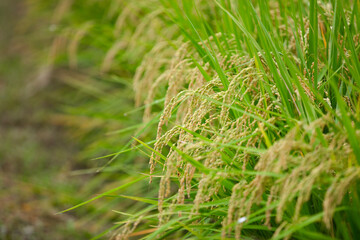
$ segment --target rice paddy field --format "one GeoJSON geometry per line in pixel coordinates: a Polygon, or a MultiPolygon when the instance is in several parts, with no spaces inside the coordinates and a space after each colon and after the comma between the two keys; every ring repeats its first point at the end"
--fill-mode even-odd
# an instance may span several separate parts
{"type": "Polygon", "coordinates": [[[6,239],[242,239],[248,240],[283,239],[322,239],[355,240],[360,238],[360,74],[360,2],[356,0],[72,0],[22,0],[15,6],[8,0],[3,3],[2,26],[7,35],[0,39],[6,53],[1,58],[0,90],[2,115],[0,132],[2,140],[0,144],[1,171],[0,208],[0,239],[6,239]],[[26,218],[33,212],[43,213],[37,217],[39,225],[26,218]]]}

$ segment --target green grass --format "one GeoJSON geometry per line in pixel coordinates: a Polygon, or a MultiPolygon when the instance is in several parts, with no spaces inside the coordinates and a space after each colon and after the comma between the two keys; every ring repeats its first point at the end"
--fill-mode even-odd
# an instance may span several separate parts
{"type": "Polygon", "coordinates": [[[96,202],[96,209],[110,222],[116,222],[111,234],[123,237],[139,236],[146,239],[355,239],[360,233],[357,215],[360,208],[359,191],[356,187],[360,176],[360,119],[359,88],[360,74],[359,51],[359,5],[358,1],[230,1],[176,1],[108,1],[76,1],[59,24],[57,35],[67,43],[55,60],[57,67],[70,62],[71,70],[62,70],[59,78],[80,91],[76,99],[66,99],[64,122],[71,125],[89,146],[82,158],[96,158],[98,173],[93,181],[99,195],[68,210],[96,202]],[[97,201],[106,198],[107,205],[97,201]],[[245,216],[245,222],[237,222],[245,216]]]}

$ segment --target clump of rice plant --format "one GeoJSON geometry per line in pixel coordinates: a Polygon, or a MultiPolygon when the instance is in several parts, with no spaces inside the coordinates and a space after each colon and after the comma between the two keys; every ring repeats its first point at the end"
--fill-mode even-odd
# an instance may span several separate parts
{"type": "MultiPolygon", "coordinates": [[[[152,126],[157,122],[158,128],[138,129],[135,136],[123,151],[127,150],[131,145],[146,154],[150,160],[149,175],[150,187],[157,190],[159,194],[134,192],[120,198],[131,199],[142,203],[142,208],[128,214],[128,218],[118,223],[114,239],[124,239],[141,235],[146,239],[355,239],[360,233],[360,226],[357,220],[360,207],[359,191],[356,187],[360,177],[360,120],[359,87],[360,79],[359,26],[359,3],[355,1],[210,1],[170,1],[154,1],[154,9],[145,1],[138,6],[122,1],[110,1],[125,5],[115,23],[107,25],[111,34],[104,41],[113,41],[101,65],[101,70],[121,77],[127,66],[115,65],[126,61],[137,63],[127,74],[132,79],[135,105],[144,110],[142,126],[152,126]],[[126,28],[124,21],[134,19],[140,23],[126,28]],[[136,12],[140,15],[135,17],[129,12],[136,12]],[[123,49],[121,56],[116,55],[123,49]]],[[[125,161],[120,152],[113,155],[110,165],[125,161]]],[[[88,44],[97,44],[97,37],[93,37],[88,44]]],[[[129,160],[137,164],[136,155],[129,160]]]]}

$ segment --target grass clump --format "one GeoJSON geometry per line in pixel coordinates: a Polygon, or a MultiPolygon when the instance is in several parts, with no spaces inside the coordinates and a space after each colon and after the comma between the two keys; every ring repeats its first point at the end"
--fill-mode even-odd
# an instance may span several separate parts
{"type": "Polygon", "coordinates": [[[106,1],[90,3],[86,6],[106,9],[100,19],[84,17],[79,20],[78,14],[84,6],[73,6],[73,16],[66,21],[82,25],[69,45],[70,66],[90,72],[92,86],[81,85],[79,89],[102,86],[92,93],[101,100],[93,99],[82,107],[85,112],[105,115],[99,125],[100,134],[104,132],[104,123],[115,120],[114,128],[107,126],[107,131],[118,128],[139,129],[134,133],[98,140],[97,144],[106,142],[104,152],[100,151],[100,145],[93,145],[97,154],[108,153],[111,158],[102,171],[109,170],[116,181],[116,174],[123,167],[130,169],[123,183],[134,183],[138,188],[120,196],[125,199],[139,201],[138,205],[122,215],[129,216],[116,225],[117,231],[113,238],[120,239],[142,235],[144,239],[331,239],[356,239],[360,232],[357,216],[360,207],[358,190],[360,154],[359,82],[360,76],[359,49],[359,6],[357,1],[210,1],[140,1],[136,5],[126,1],[106,1]],[[133,104],[123,93],[133,96],[138,109],[132,110],[134,127],[126,128],[130,118],[114,114],[122,111],[113,101],[128,107],[133,104]],[[146,173],[154,191],[142,192],[147,186],[132,178],[140,171],[146,173]],[[136,148],[150,158],[150,171],[136,152],[129,153],[130,148],[136,148]],[[104,82],[110,75],[122,80],[115,83],[104,82]],[[126,146],[119,151],[117,142],[119,138],[126,146]],[[99,89],[112,94],[97,94],[99,89]],[[136,136],[126,144],[131,134],[136,136]],[[143,117],[137,113],[144,109],[143,117]]]}

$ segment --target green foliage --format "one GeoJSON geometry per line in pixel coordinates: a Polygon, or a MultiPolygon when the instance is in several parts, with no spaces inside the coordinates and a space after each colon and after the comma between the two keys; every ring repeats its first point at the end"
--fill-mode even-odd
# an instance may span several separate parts
{"type": "Polygon", "coordinates": [[[68,54],[59,54],[56,59],[59,65],[69,62],[72,70],[60,77],[81,92],[73,105],[65,109],[71,116],[64,116],[69,124],[80,127],[85,140],[91,143],[85,157],[98,157],[99,169],[97,187],[103,189],[109,182],[121,185],[76,206],[81,206],[101,197],[113,198],[108,208],[121,215],[114,235],[121,239],[138,236],[149,239],[289,239],[356,239],[360,232],[357,215],[360,208],[359,191],[356,187],[360,177],[360,123],[359,84],[360,74],[359,51],[359,1],[264,1],[202,1],[182,0],[156,1],[109,1],[76,1],[65,15],[58,31],[58,38],[65,39],[68,54]],[[140,179],[150,178],[150,186],[140,179]],[[150,157],[150,173],[146,159],[150,157]]]}

